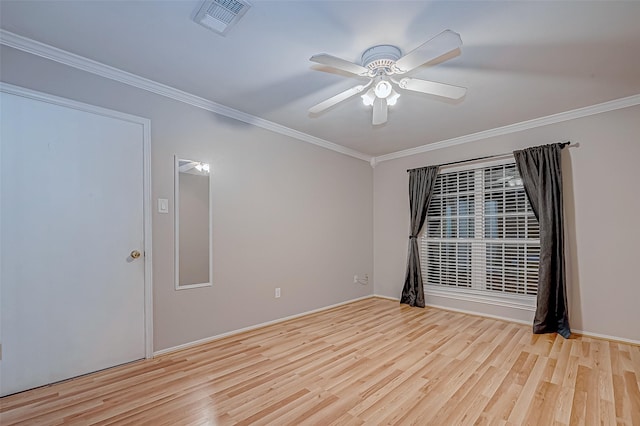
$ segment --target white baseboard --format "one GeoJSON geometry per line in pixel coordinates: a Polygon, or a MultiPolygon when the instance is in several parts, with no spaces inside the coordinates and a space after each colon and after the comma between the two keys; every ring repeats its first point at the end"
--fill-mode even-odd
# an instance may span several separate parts
{"type": "Polygon", "coordinates": [[[531,325],[531,322],[522,320],[484,313],[475,311],[453,308],[446,306],[434,304],[426,303],[425,305],[429,307],[466,314],[494,319],[504,321],[526,325],[531,325]]]}
{"type": "MultiPolygon", "coordinates": [[[[452,308],[445,306],[433,304],[426,304],[426,306],[472,315],[490,318],[505,321],[526,325],[532,325],[532,322],[521,320],[510,318],[478,312],[460,309],[452,308]]],[[[571,333],[578,335],[606,340],[614,342],[620,342],[640,346],[640,341],[626,338],[602,334],[585,331],[571,328],[571,333]]]]}
{"type": "Polygon", "coordinates": [[[352,303],[358,301],[374,297],[373,295],[368,295],[316,309],[289,316],[243,328],[212,336],[172,347],[159,350],[154,352],[153,357],[185,349],[202,344],[210,342],[249,331],[283,322],[330,309],[352,303]]]}
{"type": "Polygon", "coordinates": [[[456,289],[425,288],[424,293],[426,299],[430,296],[441,297],[456,300],[497,306],[503,308],[513,309],[525,312],[535,312],[535,297],[531,297],[513,296],[504,294],[482,294],[485,292],[475,291],[460,291],[456,289]]]}
{"type": "MultiPolygon", "coordinates": [[[[426,303],[426,306],[444,310],[452,311],[471,315],[485,317],[510,322],[526,325],[531,325],[532,323],[527,321],[483,313],[469,310],[459,309],[441,305],[426,303]]],[[[576,329],[572,329],[572,334],[581,335],[587,337],[602,339],[615,342],[620,342],[640,346],[640,341],[626,338],[580,330],[576,329]]],[[[374,297],[396,301],[401,300],[398,298],[375,294],[374,297]]]]}
{"type": "MultiPolygon", "coordinates": [[[[377,294],[373,294],[353,299],[324,307],[289,316],[271,321],[266,322],[201,339],[176,346],[159,350],[154,352],[152,356],[157,356],[185,349],[224,338],[260,328],[280,323],[308,315],[324,311],[358,301],[368,299],[374,297],[399,302],[400,298],[377,294]]],[[[531,322],[520,320],[468,310],[453,308],[441,305],[431,304],[426,303],[426,306],[444,310],[462,313],[466,314],[526,325],[531,325],[531,322]]],[[[572,329],[572,333],[581,335],[586,337],[590,337],[617,342],[621,342],[640,346],[640,341],[631,339],[574,329],[572,329]]]]}
{"type": "Polygon", "coordinates": [[[374,294],[372,297],[380,298],[390,300],[399,302],[401,300],[398,298],[382,295],[374,294]]]}
{"type": "Polygon", "coordinates": [[[636,340],[619,337],[596,333],[580,330],[572,329],[572,334],[577,334],[582,336],[589,337],[606,340],[614,342],[620,342],[640,346],[640,341],[636,340]]]}
{"type": "MultiPolygon", "coordinates": [[[[441,305],[426,303],[425,302],[425,306],[431,307],[444,310],[462,313],[471,315],[484,317],[527,325],[530,324],[529,322],[510,318],[487,314],[479,312],[448,307],[441,305]]],[[[399,302],[401,300],[398,298],[388,296],[375,294],[374,297],[391,300],[399,302]]]]}

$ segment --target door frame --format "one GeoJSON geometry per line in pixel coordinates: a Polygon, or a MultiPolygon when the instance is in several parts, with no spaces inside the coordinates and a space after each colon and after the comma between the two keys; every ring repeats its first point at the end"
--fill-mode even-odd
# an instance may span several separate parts
{"type": "MultiPolygon", "coordinates": [[[[153,309],[152,276],[152,230],[151,167],[151,120],[149,119],[72,100],[6,83],[0,81],[0,92],[6,93],[52,104],[134,123],[142,126],[143,134],[143,230],[144,270],[144,298],[145,358],[153,358],[153,309]]],[[[0,363],[1,361],[1,337],[0,333],[0,363]]]]}

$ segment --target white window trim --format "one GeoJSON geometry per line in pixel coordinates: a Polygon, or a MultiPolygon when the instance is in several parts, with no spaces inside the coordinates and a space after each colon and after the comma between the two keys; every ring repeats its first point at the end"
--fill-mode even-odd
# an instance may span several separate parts
{"type": "Polygon", "coordinates": [[[424,290],[425,296],[430,296],[443,297],[463,301],[478,303],[528,311],[535,311],[536,303],[536,296],[522,295],[493,294],[483,290],[453,288],[447,288],[439,286],[432,286],[424,284],[424,290]]]}
{"type": "MultiPolygon", "coordinates": [[[[425,296],[432,296],[452,299],[461,301],[478,303],[526,311],[535,312],[537,297],[536,295],[530,295],[499,293],[494,293],[484,290],[479,290],[471,288],[460,288],[452,287],[448,288],[443,286],[429,285],[424,281],[423,286],[425,296]]],[[[514,156],[511,154],[507,154],[488,160],[480,160],[467,162],[448,166],[444,166],[439,169],[438,174],[448,173],[495,166],[514,163],[514,156]]],[[[426,220],[425,225],[423,232],[426,231],[426,220]]]]}

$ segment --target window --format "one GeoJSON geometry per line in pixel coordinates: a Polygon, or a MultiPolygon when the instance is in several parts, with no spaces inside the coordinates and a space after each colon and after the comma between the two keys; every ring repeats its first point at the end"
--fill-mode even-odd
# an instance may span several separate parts
{"type": "Polygon", "coordinates": [[[427,221],[420,240],[421,266],[426,289],[454,289],[471,293],[477,291],[499,295],[534,296],[537,291],[539,255],[539,226],[527,198],[515,162],[493,166],[438,174],[433,195],[427,213],[427,221]]]}

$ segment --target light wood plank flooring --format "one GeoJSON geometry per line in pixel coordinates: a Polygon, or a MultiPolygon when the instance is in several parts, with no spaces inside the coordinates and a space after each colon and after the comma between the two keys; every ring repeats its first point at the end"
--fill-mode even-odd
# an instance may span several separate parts
{"type": "Polygon", "coordinates": [[[640,347],[584,337],[565,340],[555,335],[532,335],[528,326],[430,308],[411,308],[389,300],[372,298],[180,351],[0,399],[0,424],[54,425],[59,424],[239,425],[254,424],[289,425],[315,424],[326,425],[390,424],[451,425],[465,424],[508,425],[640,425],[640,347]]]}

